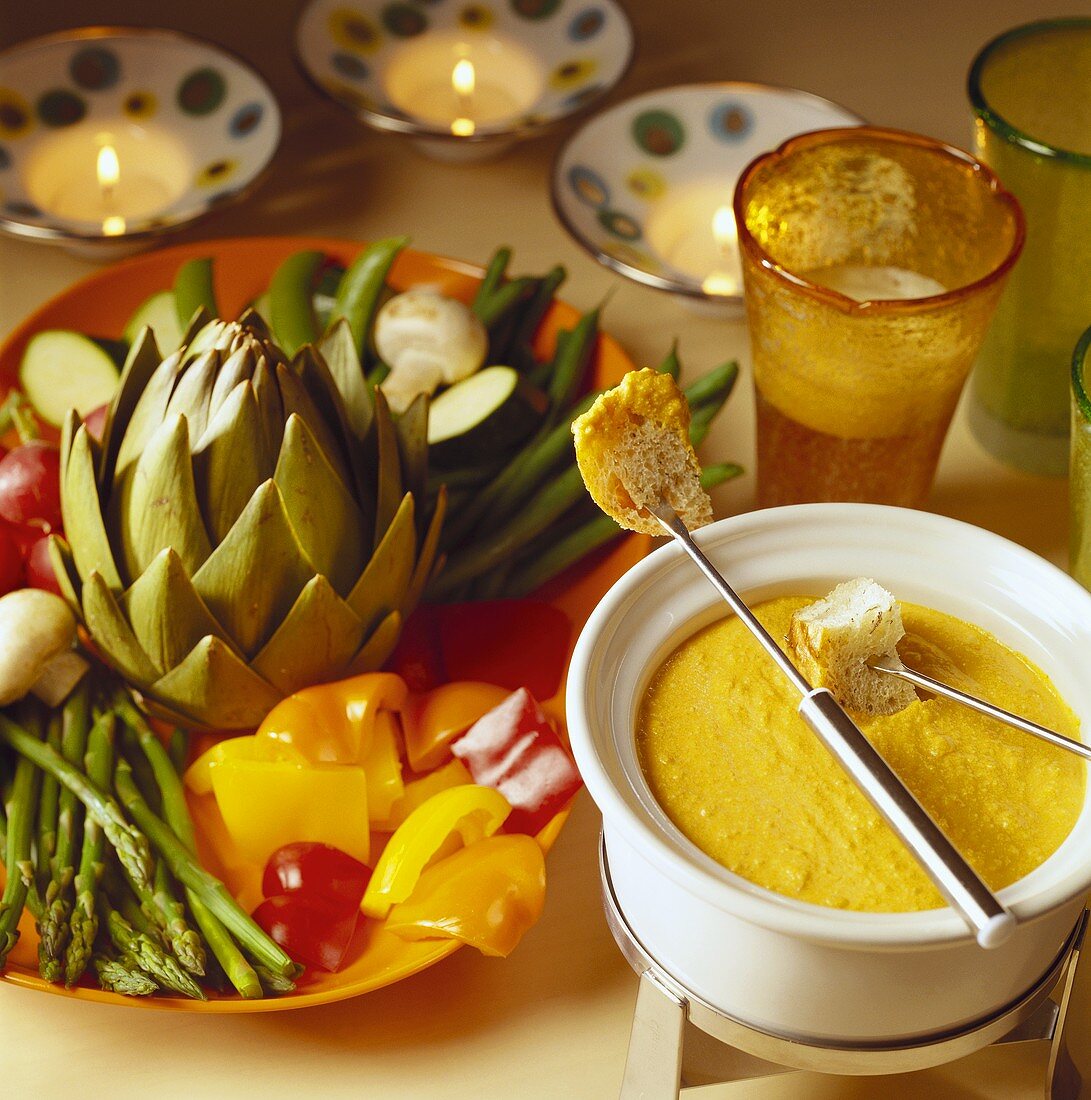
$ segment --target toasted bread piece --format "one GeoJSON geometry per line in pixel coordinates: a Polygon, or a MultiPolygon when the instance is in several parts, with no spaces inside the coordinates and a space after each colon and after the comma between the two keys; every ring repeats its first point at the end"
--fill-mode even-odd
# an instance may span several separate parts
{"type": "Polygon", "coordinates": [[[661,536],[664,529],[646,509],[666,500],[690,530],[708,524],[713,518],[710,498],[700,484],[700,466],[688,436],[690,412],[686,399],[670,376],[651,369],[629,372],[617,387],[599,396],[593,406],[572,424],[578,466],[589,493],[599,507],[625,529],[661,536]]]}
{"type": "Polygon", "coordinates": [[[827,688],[843,707],[858,714],[885,715],[896,713],[918,699],[914,688],[904,681],[868,668],[869,662],[888,656],[897,657],[897,644],[905,633],[898,604],[892,594],[871,579],[857,578],[838,585],[825,598],[798,611],[793,615],[787,642],[800,670],[813,686],[827,688]]]}

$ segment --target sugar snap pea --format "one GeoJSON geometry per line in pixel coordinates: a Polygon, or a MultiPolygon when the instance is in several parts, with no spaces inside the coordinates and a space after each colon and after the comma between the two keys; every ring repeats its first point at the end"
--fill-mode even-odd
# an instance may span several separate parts
{"type": "Polygon", "coordinates": [[[350,266],[341,280],[328,320],[328,328],[332,328],[342,317],[348,321],[358,352],[362,357],[366,352],[374,319],[380,305],[387,276],[397,256],[408,243],[409,238],[402,236],[382,239],[369,245],[350,266]]]}
{"type": "Polygon", "coordinates": [[[295,252],[285,259],[274,272],[269,289],[270,324],[276,341],[289,356],[293,356],[303,345],[314,342],[318,336],[318,326],[312,298],[312,290],[316,274],[324,258],[323,253],[313,250],[295,252]]]}

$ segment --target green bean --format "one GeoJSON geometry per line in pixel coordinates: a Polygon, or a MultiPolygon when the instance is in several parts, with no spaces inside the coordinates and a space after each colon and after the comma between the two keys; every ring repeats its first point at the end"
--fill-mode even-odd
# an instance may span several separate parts
{"type": "Polygon", "coordinates": [[[176,313],[181,331],[185,331],[194,315],[201,308],[206,309],[212,317],[219,317],[219,311],[213,288],[212,260],[206,257],[191,260],[181,265],[176,274],[173,286],[176,313]]]}
{"type": "Polygon", "coordinates": [[[507,267],[511,259],[511,249],[505,246],[497,249],[488,263],[485,273],[477,289],[471,304],[471,309],[480,316],[479,309],[484,306],[503,281],[507,267]]]}
{"type": "Polygon", "coordinates": [[[492,332],[504,321],[512,316],[514,312],[532,293],[536,284],[534,279],[527,277],[520,277],[502,285],[474,310],[483,325],[492,332]]]}
{"type": "Polygon", "coordinates": [[[287,355],[292,356],[303,346],[315,342],[319,334],[312,296],[313,283],[319,267],[325,259],[323,253],[315,250],[295,252],[285,259],[275,271],[270,284],[270,323],[274,337],[287,355]]]}
{"type": "Polygon", "coordinates": [[[553,303],[554,296],[567,277],[566,269],[561,265],[557,265],[538,281],[538,285],[513,334],[508,357],[513,360],[512,365],[524,373],[533,370],[537,364],[533,356],[533,345],[535,337],[543,320],[553,303]]]}
{"type": "Polygon", "coordinates": [[[578,391],[596,346],[601,306],[582,316],[571,331],[555,361],[547,392],[551,402],[550,420],[554,423],[567,408],[578,391]]]}
{"type": "Polygon", "coordinates": [[[689,385],[683,391],[691,408],[709,401],[718,399],[722,402],[730,395],[738,375],[738,365],[736,361],[731,361],[712,369],[689,385]]]}
{"type": "Polygon", "coordinates": [[[379,307],[387,276],[397,256],[408,243],[408,237],[391,237],[374,242],[365,249],[350,266],[341,281],[329,319],[328,328],[332,328],[342,317],[348,321],[358,352],[362,359],[366,352],[375,315],[379,307]]]}
{"type": "Polygon", "coordinates": [[[681,366],[677,351],[678,347],[678,342],[676,338],[672,344],[670,349],[662,361],[655,369],[660,373],[668,374],[676,382],[678,382],[681,370],[681,366]]]}
{"type": "MultiPolygon", "coordinates": [[[[521,598],[538,589],[548,581],[592,552],[613,541],[625,532],[609,515],[599,513],[583,521],[566,535],[553,542],[540,553],[527,556],[521,565],[511,572],[502,593],[507,598],[521,598]]],[[[708,490],[740,474],[742,468],[732,464],[710,465],[702,470],[701,481],[702,487],[708,490]]]]}

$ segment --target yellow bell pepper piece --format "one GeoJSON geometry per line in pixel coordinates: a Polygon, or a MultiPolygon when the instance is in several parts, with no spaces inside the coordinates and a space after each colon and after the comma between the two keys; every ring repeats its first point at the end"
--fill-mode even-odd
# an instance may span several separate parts
{"type": "Polygon", "coordinates": [[[450,759],[449,744],[478,720],[510,695],[510,691],[492,684],[472,681],[459,681],[440,686],[411,700],[403,713],[407,759],[411,768],[418,772],[430,771],[450,759]]]}
{"type": "Polygon", "coordinates": [[[366,915],[379,919],[386,917],[392,905],[408,898],[425,868],[449,839],[458,835],[466,846],[494,834],[510,813],[511,807],[505,798],[492,788],[471,785],[454,787],[435,794],[410,814],[392,835],[376,863],[361,906],[366,915]]]}
{"type": "Polygon", "coordinates": [[[473,785],[473,780],[469,772],[460,760],[453,759],[444,766],[405,784],[403,795],[394,802],[385,818],[378,820],[372,807],[372,822],[374,828],[392,832],[405,821],[414,810],[440,791],[463,785],[473,785]]]}
{"type": "Polygon", "coordinates": [[[490,956],[507,956],[539,917],[544,904],[546,879],[543,852],[533,838],[525,835],[495,836],[473,843],[424,871],[409,899],[392,907],[385,928],[404,939],[455,938],[490,956]]]}
{"type": "Polygon", "coordinates": [[[204,795],[212,792],[212,769],[227,761],[245,760],[263,762],[278,762],[304,764],[306,759],[300,751],[292,745],[250,735],[245,735],[224,740],[212,746],[193,762],[184,774],[184,782],[194,793],[204,795]]]}
{"type": "Polygon", "coordinates": [[[343,765],[319,765],[235,759],[223,761],[210,768],[212,788],[228,834],[241,856],[261,866],[277,848],[296,841],[315,841],[335,846],[365,863],[369,862],[370,846],[366,777],[363,768],[343,765]]]}
{"type": "Polygon", "coordinates": [[[360,764],[367,756],[373,739],[375,716],[383,710],[398,711],[405,705],[408,692],[404,681],[393,673],[364,673],[344,680],[303,689],[281,701],[265,718],[255,736],[270,738],[297,747],[310,762],[321,763],[360,764]]]}
{"type": "Polygon", "coordinates": [[[398,718],[392,711],[382,710],[375,715],[371,746],[363,762],[367,783],[369,815],[373,823],[387,819],[393,806],[404,795],[405,787],[401,772],[401,762],[398,747],[398,718]]]}

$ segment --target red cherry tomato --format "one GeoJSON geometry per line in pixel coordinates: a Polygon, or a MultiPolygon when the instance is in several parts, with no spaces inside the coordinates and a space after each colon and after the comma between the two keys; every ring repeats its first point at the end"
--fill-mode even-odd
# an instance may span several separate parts
{"type": "Polygon", "coordinates": [[[305,896],[298,891],[265,899],[253,912],[253,918],[293,959],[335,973],[342,964],[353,936],[359,911],[346,912],[320,898],[305,896]]]}
{"type": "Polygon", "coordinates": [[[51,531],[61,529],[59,452],[56,447],[41,440],[32,440],[15,448],[0,460],[0,517],[11,523],[24,525],[33,523],[51,531]]]}
{"type": "Polygon", "coordinates": [[[318,842],[296,842],[282,847],[273,853],[266,865],[261,889],[266,897],[299,893],[309,899],[319,900],[332,906],[340,912],[355,912],[359,907],[371,875],[371,869],[338,848],[318,842]]]}
{"type": "Polygon", "coordinates": [[[103,404],[91,411],[83,419],[83,423],[91,437],[97,441],[101,441],[110,404],[103,404]]]}
{"type": "Polygon", "coordinates": [[[14,528],[6,524],[0,524],[0,596],[23,586],[24,578],[24,566],[23,551],[14,528]]]}
{"type": "Polygon", "coordinates": [[[49,535],[38,537],[30,546],[25,555],[25,577],[27,586],[45,590],[61,596],[61,590],[56,578],[49,552],[49,535]]]}

